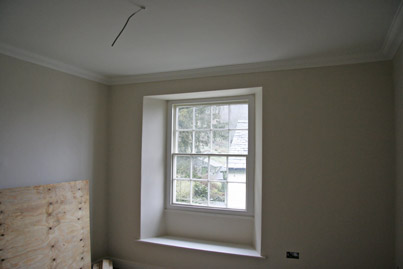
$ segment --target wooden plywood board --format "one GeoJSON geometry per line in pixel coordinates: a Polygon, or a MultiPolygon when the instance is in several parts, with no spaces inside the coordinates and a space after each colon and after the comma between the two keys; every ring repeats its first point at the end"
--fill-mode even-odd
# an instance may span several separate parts
{"type": "Polygon", "coordinates": [[[91,268],[90,247],[89,210],[89,188],[88,181],[76,181],[64,183],[7,189],[0,190],[0,269],[11,268],[78,268],[86,269],[91,268]]]}

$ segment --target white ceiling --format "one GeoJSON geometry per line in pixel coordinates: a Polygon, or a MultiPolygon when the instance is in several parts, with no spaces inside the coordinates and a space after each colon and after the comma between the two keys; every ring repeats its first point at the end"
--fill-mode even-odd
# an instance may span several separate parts
{"type": "Polygon", "coordinates": [[[388,39],[401,36],[400,29],[401,18],[395,18],[402,6],[401,0],[195,0],[0,0],[0,42],[1,52],[22,58],[27,58],[57,68],[80,72],[84,75],[107,79],[145,74],[214,67],[229,66],[233,69],[240,64],[250,64],[243,67],[254,67],[253,63],[273,63],[311,61],[315,59],[325,65],[327,59],[356,59],[356,61],[388,57],[385,47],[397,47],[388,39]],[[135,3],[145,5],[147,9],[134,16],[118,41],[112,48],[111,43],[119,32],[129,15],[138,9],[135,3]]]}

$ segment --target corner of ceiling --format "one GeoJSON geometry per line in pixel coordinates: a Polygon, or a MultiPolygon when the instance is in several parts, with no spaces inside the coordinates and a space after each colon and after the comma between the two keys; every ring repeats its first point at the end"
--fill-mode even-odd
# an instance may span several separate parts
{"type": "Polygon", "coordinates": [[[388,59],[392,59],[395,55],[401,44],[403,40],[403,1],[401,1],[399,6],[395,14],[384,41],[384,43],[381,50],[383,54],[388,59]]]}
{"type": "Polygon", "coordinates": [[[395,14],[384,41],[383,45],[379,51],[371,54],[356,54],[328,57],[314,57],[290,60],[267,61],[263,62],[212,67],[195,69],[156,73],[121,76],[107,76],[87,70],[27,51],[0,42],[0,53],[26,61],[90,80],[109,85],[117,85],[171,80],[215,76],[262,72],[280,70],[285,70],[316,67],[359,63],[372,62],[392,59],[403,41],[403,0],[402,0],[395,14]]]}
{"type": "Polygon", "coordinates": [[[104,84],[108,84],[108,81],[106,77],[100,74],[90,71],[68,64],[37,54],[0,42],[0,53],[9,56],[28,62],[32,63],[69,74],[104,84]]]}
{"type": "Polygon", "coordinates": [[[319,67],[372,62],[387,60],[387,58],[380,52],[376,53],[366,54],[356,54],[325,57],[314,57],[298,59],[290,59],[243,64],[220,66],[195,69],[166,72],[134,75],[108,77],[108,81],[109,85],[118,85],[151,82],[206,77],[231,75],[263,72],[285,70],[319,67]]]}

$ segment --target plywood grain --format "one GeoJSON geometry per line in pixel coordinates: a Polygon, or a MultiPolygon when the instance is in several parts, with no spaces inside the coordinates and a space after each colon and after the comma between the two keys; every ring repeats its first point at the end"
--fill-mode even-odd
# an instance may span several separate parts
{"type": "Polygon", "coordinates": [[[65,183],[7,189],[0,190],[0,269],[11,268],[67,268],[86,269],[91,268],[90,248],[89,213],[89,190],[88,181],[76,181],[65,183]]]}

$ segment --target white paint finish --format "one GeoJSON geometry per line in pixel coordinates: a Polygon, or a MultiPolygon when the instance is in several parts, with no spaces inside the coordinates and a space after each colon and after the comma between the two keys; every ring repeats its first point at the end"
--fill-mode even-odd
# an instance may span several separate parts
{"type": "Polygon", "coordinates": [[[107,82],[107,79],[103,76],[68,64],[58,61],[52,59],[47,57],[36,54],[23,50],[4,44],[0,43],[0,53],[25,61],[40,65],[46,67],[76,76],[77,76],[98,82],[105,83],[107,82]]]}
{"type": "Polygon", "coordinates": [[[196,260],[201,268],[390,268],[394,265],[395,207],[394,122],[392,72],[391,61],[367,64],[275,72],[271,72],[116,86],[111,88],[110,184],[109,194],[120,199],[109,199],[109,252],[111,256],[146,264],[152,264],[174,268],[194,268],[196,260]],[[263,155],[262,192],[262,255],[268,256],[267,260],[234,256],[229,258],[225,255],[139,243],[133,240],[139,238],[140,206],[141,125],[143,96],[253,87],[263,86],[263,141],[261,146],[263,155]],[[302,255],[300,260],[291,260],[284,258],[287,250],[299,251],[302,255]]]}
{"type": "MultiPolygon", "coordinates": [[[[170,186],[167,190],[167,195],[166,204],[168,209],[177,209],[190,211],[207,212],[213,213],[218,211],[222,214],[243,215],[254,216],[254,180],[249,180],[254,178],[255,142],[255,118],[254,93],[260,91],[261,93],[261,88],[251,88],[249,89],[241,89],[223,90],[215,91],[215,97],[205,98],[210,94],[207,92],[201,92],[194,94],[187,94],[167,95],[157,96],[157,98],[163,98],[163,96],[170,98],[174,99],[168,102],[168,114],[167,143],[167,159],[166,163],[167,167],[166,184],[170,186]],[[236,102],[243,101],[248,103],[248,119],[249,123],[248,128],[249,129],[248,136],[248,152],[247,156],[248,160],[247,169],[247,191],[241,188],[232,190],[235,194],[246,193],[247,201],[239,195],[232,197],[229,196],[231,186],[228,184],[227,197],[227,203],[229,208],[221,208],[201,207],[193,205],[177,204],[173,204],[172,183],[173,182],[171,165],[172,161],[173,148],[175,148],[174,142],[172,136],[172,126],[176,124],[171,122],[174,121],[173,108],[175,105],[208,103],[215,102],[236,102]],[[246,202],[246,211],[241,210],[237,211],[235,209],[241,209],[246,202]],[[240,96],[236,95],[230,95],[231,91],[233,93],[240,93],[240,96]],[[193,96],[200,96],[198,97],[191,97],[193,96]]],[[[188,156],[193,154],[184,154],[188,156]]],[[[211,156],[215,154],[207,154],[211,156]]]]}
{"type": "Polygon", "coordinates": [[[317,67],[342,65],[360,63],[374,62],[387,60],[388,58],[381,53],[360,53],[354,55],[311,57],[289,60],[281,60],[260,62],[256,63],[228,65],[223,66],[202,68],[187,70],[176,71],[156,73],[124,76],[111,76],[105,78],[109,85],[118,85],[136,83],[152,82],[174,80],[180,79],[199,78],[217,76],[263,72],[309,68],[317,67]]]}
{"type": "Polygon", "coordinates": [[[148,243],[157,244],[175,247],[204,251],[228,254],[243,256],[259,258],[264,258],[250,246],[246,245],[225,244],[212,241],[198,240],[194,240],[186,238],[177,237],[169,236],[165,236],[161,237],[149,238],[140,240],[140,242],[144,242],[148,243]]]}
{"type": "MultiPolygon", "coordinates": [[[[254,218],[255,216],[254,225],[254,241],[253,243],[254,247],[258,253],[263,253],[261,252],[262,230],[262,184],[263,180],[262,176],[263,164],[263,146],[255,146],[255,165],[254,200],[255,207],[254,208],[254,218]]],[[[263,145],[263,93],[261,87],[255,94],[255,145],[263,145]]]]}
{"type": "MultiPolygon", "coordinates": [[[[181,94],[168,94],[145,96],[143,100],[142,156],[141,195],[141,216],[140,239],[164,235],[177,236],[207,240],[213,240],[222,242],[253,245],[260,250],[260,238],[254,238],[261,235],[260,230],[255,231],[255,226],[260,228],[261,224],[255,224],[254,218],[237,216],[228,212],[216,214],[211,211],[210,213],[194,212],[187,210],[175,210],[169,206],[169,188],[166,189],[165,201],[168,208],[163,215],[164,201],[164,184],[169,184],[169,168],[165,167],[168,163],[165,158],[165,151],[167,147],[163,142],[168,140],[165,120],[168,120],[167,111],[167,100],[173,100],[180,101],[198,98],[221,98],[225,97],[242,98],[248,94],[251,103],[251,95],[257,95],[260,99],[262,90],[259,86],[250,88],[200,92],[181,94]]],[[[255,126],[254,117],[251,117],[251,129],[255,126]]],[[[258,214],[261,214],[261,205],[256,205],[258,214]]],[[[261,119],[261,100],[260,105],[258,118],[261,119]]],[[[262,190],[257,190],[259,197],[262,190]]],[[[166,158],[170,158],[168,150],[166,158]]],[[[255,168],[262,170],[261,166],[255,168]]],[[[261,221],[261,215],[257,218],[261,221]]],[[[251,105],[251,109],[256,107],[251,105]]],[[[257,213],[249,212],[253,215],[257,213]]]]}
{"type": "Polygon", "coordinates": [[[0,188],[6,188],[48,184],[80,179],[86,179],[90,180],[92,256],[96,258],[105,255],[106,247],[106,129],[107,86],[102,85],[42,67],[14,59],[0,54],[0,188]]]}
{"type": "Polygon", "coordinates": [[[121,75],[111,76],[106,76],[99,74],[60,62],[47,57],[12,47],[8,45],[0,43],[0,53],[60,71],[91,80],[109,85],[116,85],[137,83],[163,81],[180,79],[195,78],[200,78],[212,76],[216,76],[251,73],[271,71],[288,70],[306,68],[352,64],[382,61],[391,59],[382,53],[362,53],[351,55],[323,57],[314,57],[302,58],[294,60],[284,60],[270,61],[246,64],[227,65],[223,66],[202,68],[176,71],[146,74],[119,76],[121,75]]]}
{"type": "Polygon", "coordinates": [[[251,1],[235,0],[209,1],[185,0],[168,1],[160,0],[141,0],[137,3],[147,5],[147,9],[134,16],[113,49],[110,45],[128,16],[138,8],[128,1],[92,0],[78,1],[24,0],[3,0],[0,4],[0,42],[19,49],[102,75],[117,76],[143,74],[271,61],[306,59],[328,57],[353,57],[358,55],[379,53],[400,0],[373,0],[369,1],[355,0],[327,1],[314,0],[306,1],[269,1],[255,0],[251,1]]]}
{"type": "Polygon", "coordinates": [[[394,70],[395,104],[395,115],[396,137],[396,266],[403,267],[403,45],[401,45],[399,50],[394,59],[394,70]]]}
{"type": "Polygon", "coordinates": [[[187,92],[185,93],[165,94],[148,96],[147,98],[151,98],[156,99],[172,101],[173,100],[185,100],[189,99],[208,98],[232,97],[237,96],[243,96],[248,95],[257,94],[262,91],[260,87],[250,87],[252,88],[229,89],[210,91],[187,92]]]}
{"type": "Polygon", "coordinates": [[[229,215],[224,215],[209,213],[192,212],[177,210],[165,210],[165,219],[167,235],[197,239],[216,241],[237,244],[245,244],[251,246],[253,245],[254,237],[254,218],[250,217],[246,217],[229,215]]]}
{"type": "Polygon", "coordinates": [[[165,178],[165,150],[166,146],[165,142],[167,107],[166,101],[145,97],[143,103],[142,139],[141,170],[141,219],[140,238],[146,238],[158,236],[165,234],[164,203],[164,196],[165,190],[164,186],[165,178]]]}

